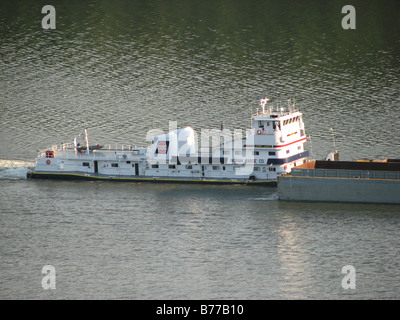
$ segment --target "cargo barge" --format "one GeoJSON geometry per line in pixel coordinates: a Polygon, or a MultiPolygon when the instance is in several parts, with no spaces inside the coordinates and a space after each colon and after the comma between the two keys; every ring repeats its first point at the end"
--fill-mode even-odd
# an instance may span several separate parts
{"type": "Polygon", "coordinates": [[[292,169],[290,173],[278,177],[278,196],[279,200],[290,201],[310,201],[333,202],[375,203],[396,204],[400,204],[400,159],[387,159],[380,161],[371,161],[367,160],[355,161],[311,161],[296,167],[292,169]]]}

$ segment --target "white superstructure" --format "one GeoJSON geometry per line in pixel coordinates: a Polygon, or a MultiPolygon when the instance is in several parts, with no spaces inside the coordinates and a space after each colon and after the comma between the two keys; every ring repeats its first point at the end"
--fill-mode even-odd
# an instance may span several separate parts
{"type": "Polygon", "coordinates": [[[276,183],[277,175],[290,172],[291,168],[307,161],[308,153],[304,148],[306,137],[302,114],[293,107],[274,109],[266,104],[269,99],[261,99],[261,110],[251,116],[252,127],[243,134],[243,130],[232,131],[222,128],[218,130],[203,130],[198,134],[190,127],[173,130],[167,133],[154,136],[150,146],[140,147],[126,145],[115,148],[100,145],[90,146],[87,130],[75,138],[73,143],[54,146],[39,154],[35,168],[28,173],[28,178],[51,178],[68,179],[136,181],[233,183],[263,184],[276,183]],[[78,139],[84,140],[83,146],[78,143],[78,139]]]}

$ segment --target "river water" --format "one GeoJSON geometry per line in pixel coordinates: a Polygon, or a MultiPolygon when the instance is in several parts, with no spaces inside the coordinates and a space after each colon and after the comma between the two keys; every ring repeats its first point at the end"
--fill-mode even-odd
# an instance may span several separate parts
{"type": "Polygon", "coordinates": [[[400,299],[400,207],[395,205],[371,205],[328,203],[291,203],[277,201],[275,188],[256,187],[92,182],[30,181],[24,178],[28,167],[34,165],[37,150],[62,142],[70,142],[76,134],[88,127],[91,143],[147,145],[146,134],[150,129],[168,130],[169,121],[177,121],[178,127],[189,125],[195,129],[224,127],[232,130],[249,128],[251,114],[259,105],[259,99],[267,96],[274,105],[285,105],[290,98],[303,113],[308,139],[307,146],[314,158],[321,159],[335,147],[343,160],[400,158],[400,18],[400,3],[396,1],[351,1],[356,10],[356,30],[344,30],[342,25],[344,1],[207,1],[50,1],[56,11],[56,29],[43,29],[41,8],[48,3],[5,0],[0,5],[0,299],[400,299]],[[55,268],[56,290],[42,288],[42,267],[49,264],[55,268]],[[349,265],[355,269],[355,289],[344,289],[342,268],[349,265]]]}

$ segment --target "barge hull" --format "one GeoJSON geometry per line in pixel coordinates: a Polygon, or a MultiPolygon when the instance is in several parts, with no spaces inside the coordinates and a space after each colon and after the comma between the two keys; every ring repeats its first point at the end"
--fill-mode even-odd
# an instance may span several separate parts
{"type": "Polygon", "coordinates": [[[369,203],[400,204],[400,180],[378,179],[337,178],[292,176],[288,175],[278,177],[278,196],[279,200],[288,201],[305,201],[328,202],[340,202],[369,203]]]}

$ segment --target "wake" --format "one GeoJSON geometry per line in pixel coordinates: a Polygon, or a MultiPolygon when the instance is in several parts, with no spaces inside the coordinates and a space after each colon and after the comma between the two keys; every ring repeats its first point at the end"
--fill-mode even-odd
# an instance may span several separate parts
{"type": "Polygon", "coordinates": [[[35,166],[35,162],[26,161],[18,160],[10,160],[0,159],[0,179],[26,179],[26,174],[30,167],[34,167],[35,166]]]}
{"type": "Polygon", "coordinates": [[[277,192],[273,193],[272,194],[265,197],[251,198],[250,199],[250,200],[259,201],[274,201],[278,200],[278,196],[277,192]]]}

